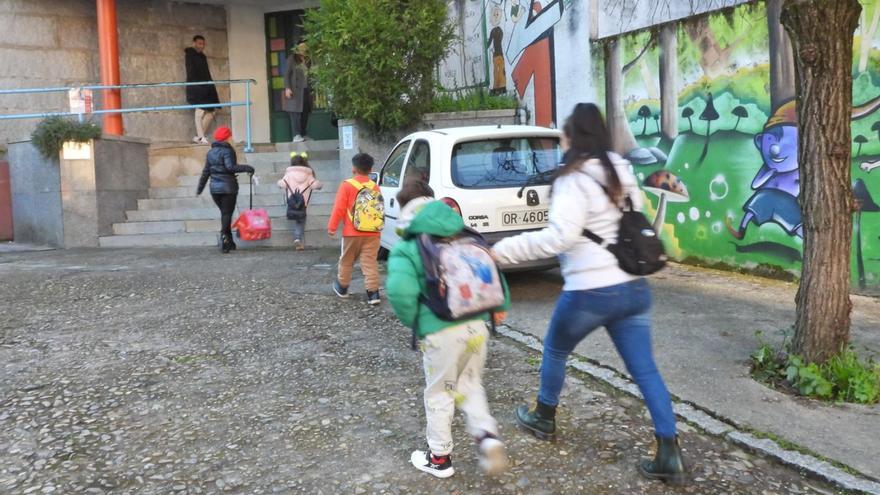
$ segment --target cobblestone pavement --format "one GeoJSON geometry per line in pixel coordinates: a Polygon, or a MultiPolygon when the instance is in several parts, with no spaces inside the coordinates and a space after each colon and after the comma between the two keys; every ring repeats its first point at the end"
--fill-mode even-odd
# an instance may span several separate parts
{"type": "Polygon", "coordinates": [[[474,445],[456,421],[455,477],[442,482],[414,470],[408,462],[411,450],[424,446],[419,355],[408,348],[409,335],[384,308],[368,308],[361,300],[339,301],[329,293],[335,251],[250,251],[224,256],[205,250],[87,251],[8,254],[0,257],[0,475],[0,494],[200,493],[297,493],[626,494],[694,493],[699,494],[839,493],[835,488],[683,425],[685,453],[693,468],[693,484],[676,490],[639,478],[634,463],[650,449],[651,430],[642,404],[584,377],[569,379],[560,413],[561,438],[555,443],[540,442],[515,429],[512,409],[535,394],[540,356],[504,338],[492,340],[486,382],[490,401],[509,446],[513,467],[499,479],[485,479],[477,470],[474,445]]]}

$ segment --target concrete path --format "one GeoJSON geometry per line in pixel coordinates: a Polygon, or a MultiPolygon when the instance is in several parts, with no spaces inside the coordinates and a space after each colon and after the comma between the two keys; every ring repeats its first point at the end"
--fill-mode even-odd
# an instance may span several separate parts
{"type": "MultiPolygon", "coordinates": [[[[758,347],[755,331],[763,331],[766,342],[779,343],[783,338],[780,331],[793,326],[795,285],[776,281],[684,266],[674,266],[651,278],[654,295],[654,342],[656,359],[672,393],[683,400],[695,404],[740,427],[774,435],[828,458],[845,464],[876,479],[880,475],[880,406],[835,405],[794,398],[761,385],[749,377],[749,355],[758,347]]],[[[556,298],[561,290],[561,279],[557,270],[540,274],[518,274],[511,277],[514,306],[508,323],[515,329],[542,338],[546,331],[556,298]]],[[[880,299],[854,297],[853,340],[857,350],[870,349],[865,354],[880,352],[880,299]]],[[[624,373],[625,369],[605,332],[601,330],[588,337],[577,349],[577,354],[624,373]]]]}
{"type": "Polygon", "coordinates": [[[485,383],[514,465],[499,479],[485,479],[477,468],[473,443],[456,421],[455,477],[441,482],[409,466],[410,451],[424,446],[424,417],[420,393],[424,385],[419,354],[408,349],[409,335],[384,308],[369,308],[359,296],[342,302],[329,291],[336,251],[241,251],[225,256],[208,249],[59,251],[0,255],[0,300],[5,301],[0,326],[0,493],[7,494],[343,494],[670,494],[833,494],[841,490],[683,424],[685,453],[692,467],[693,484],[677,490],[639,478],[634,463],[650,450],[651,428],[642,403],[584,375],[572,374],[563,396],[558,443],[543,443],[517,430],[511,417],[514,406],[530,399],[538,381],[539,355],[507,338],[492,339],[485,383]]]}

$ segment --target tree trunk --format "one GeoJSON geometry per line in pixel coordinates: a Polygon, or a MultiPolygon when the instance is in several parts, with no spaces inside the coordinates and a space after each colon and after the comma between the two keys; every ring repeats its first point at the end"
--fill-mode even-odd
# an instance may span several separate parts
{"type": "Polygon", "coordinates": [[[676,24],[668,24],[661,27],[659,38],[660,48],[660,65],[659,63],[661,110],[661,127],[663,136],[667,139],[674,140],[678,134],[678,109],[677,74],[678,70],[676,24]]]}
{"type": "Polygon", "coordinates": [[[850,299],[851,253],[854,204],[851,183],[851,130],[853,34],[857,26],[861,9],[858,0],[786,0],[781,19],[791,37],[796,57],[799,139],[799,159],[801,184],[800,201],[803,217],[804,250],[802,275],[796,299],[797,310],[793,351],[804,357],[807,362],[824,362],[848,344],[852,303],[850,299]]]}
{"type": "Polygon", "coordinates": [[[606,97],[606,121],[611,137],[614,150],[619,154],[624,155],[638,146],[630,129],[623,106],[623,70],[621,58],[622,49],[619,40],[615,39],[607,41],[604,45],[605,71],[606,97]]]}
{"type": "Polygon", "coordinates": [[[770,86],[771,106],[774,111],[783,103],[793,98],[796,90],[794,59],[791,41],[780,21],[783,0],[766,0],[767,16],[769,35],[770,73],[770,86]]]}

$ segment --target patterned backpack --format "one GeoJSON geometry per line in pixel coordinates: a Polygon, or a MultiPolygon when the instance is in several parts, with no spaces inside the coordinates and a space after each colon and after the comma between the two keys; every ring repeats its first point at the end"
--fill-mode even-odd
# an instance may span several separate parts
{"type": "Polygon", "coordinates": [[[487,313],[493,313],[503,306],[506,300],[504,287],[498,266],[490,254],[489,246],[480,234],[470,229],[465,229],[458,235],[448,238],[440,238],[422,233],[418,238],[418,247],[425,271],[427,294],[420,299],[433,313],[443,320],[452,321],[461,321],[487,313]]]}
{"type": "Polygon", "coordinates": [[[362,183],[354,179],[350,179],[345,181],[357,189],[357,195],[352,209],[349,213],[349,217],[355,229],[360,232],[371,233],[376,233],[381,232],[384,226],[384,199],[373,181],[362,183]]]}

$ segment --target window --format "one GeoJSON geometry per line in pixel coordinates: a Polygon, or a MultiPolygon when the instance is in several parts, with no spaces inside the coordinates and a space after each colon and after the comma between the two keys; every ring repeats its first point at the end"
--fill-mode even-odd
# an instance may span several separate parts
{"type": "Polygon", "coordinates": [[[455,185],[462,188],[484,189],[512,187],[520,187],[526,185],[545,185],[550,183],[554,171],[560,166],[562,155],[557,138],[519,137],[517,138],[493,139],[458,143],[454,148],[452,154],[452,175],[455,185]]]}
{"type": "Polygon", "coordinates": [[[430,182],[430,145],[425,141],[417,141],[414,145],[407,164],[404,177],[404,182],[411,180],[421,180],[425,182],[430,182]]]}
{"type": "Polygon", "coordinates": [[[407,151],[410,143],[408,141],[401,144],[396,148],[392,152],[383,168],[382,173],[380,186],[391,187],[400,187],[402,173],[407,151]]]}

